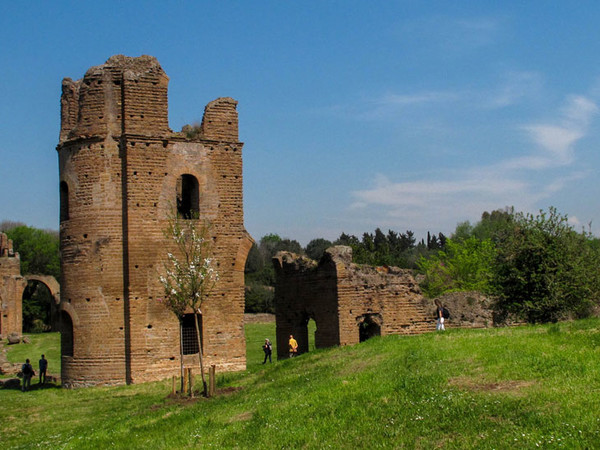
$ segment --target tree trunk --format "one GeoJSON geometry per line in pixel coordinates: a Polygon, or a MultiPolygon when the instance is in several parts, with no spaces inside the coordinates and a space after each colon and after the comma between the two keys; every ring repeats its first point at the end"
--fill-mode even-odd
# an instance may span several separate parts
{"type": "Polygon", "coordinates": [[[184,385],[184,372],[183,351],[183,326],[182,319],[180,316],[179,320],[180,336],[180,361],[181,383],[181,391],[180,391],[183,395],[185,386],[184,385]]]}
{"type": "Polygon", "coordinates": [[[201,342],[201,338],[199,326],[199,321],[197,311],[194,312],[196,330],[198,343],[199,357],[200,369],[203,386],[203,392],[205,397],[208,397],[207,382],[206,384],[205,376],[203,368],[203,355],[201,342]]]}

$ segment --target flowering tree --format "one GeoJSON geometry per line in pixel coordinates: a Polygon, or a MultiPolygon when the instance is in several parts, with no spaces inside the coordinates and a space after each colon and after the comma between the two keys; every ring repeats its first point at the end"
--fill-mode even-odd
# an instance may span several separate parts
{"type": "Polygon", "coordinates": [[[201,312],[202,303],[210,293],[218,280],[218,274],[214,267],[214,260],[212,256],[212,242],[210,238],[210,225],[196,218],[186,219],[174,215],[169,218],[168,224],[164,232],[172,247],[167,254],[167,259],[165,263],[165,274],[160,276],[160,281],[164,289],[164,304],[177,315],[180,323],[180,351],[182,379],[183,384],[183,315],[189,310],[193,311],[198,344],[200,368],[205,396],[207,392],[207,385],[205,379],[203,367],[203,358],[198,316],[201,312]]]}

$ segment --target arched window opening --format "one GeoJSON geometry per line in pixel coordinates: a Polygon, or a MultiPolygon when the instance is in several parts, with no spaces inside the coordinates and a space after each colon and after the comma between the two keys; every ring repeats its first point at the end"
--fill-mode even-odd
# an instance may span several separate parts
{"type": "MultiPolygon", "coordinates": [[[[186,355],[195,354],[199,353],[198,341],[195,322],[195,314],[185,314],[182,319],[182,338],[183,354],[186,355]]],[[[203,348],[202,329],[202,315],[198,315],[199,322],[198,326],[200,334],[201,344],[203,348]]]]}
{"type": "Polygon", "coordinates": [[[73,324],[72,320],[70,316],[66,311],[62,311],[60,317],[61,343],[61,350],[62,356],[74,357],[73,324]]]}
{"type": "Polygon", "coordinates": [[[176,199],[178,216],[185,219],[189,219],[197,217],[199,213],[199,187],[198,180],[193,175],[183,174],[177,179],[177,197],[176,199]]]}
{"type": "Polygon", "coordinates": [[[69,219],[69,191],[67,183],[63,180],[60,184],[60,223],[69,219]]]}

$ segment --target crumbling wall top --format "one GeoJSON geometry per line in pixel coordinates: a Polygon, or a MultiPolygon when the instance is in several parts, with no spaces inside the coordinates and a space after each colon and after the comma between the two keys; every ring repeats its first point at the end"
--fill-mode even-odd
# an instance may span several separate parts
{"type": "Polygon", "coordinates": [[[223,140],[231,142],[237,142],[239,138],[237,105],[237,101],[229,97],[224,97],[211,101],[205,108],[201,126],[201,134],[205,139],[214,140],[223,140]]]}
{"type": "Polygon", "coordinates": [[[0,257],[14,257],[15,255],[13,248],[13,242],[8,237],[5,233],[0,233],[0,257]]]}
{"type": "Polygon", "coordinates": [[[307,257],[286,251],[280,251],[272,259],[276,269],[278,270],[282,270],[298,272],[304,272],[314,270],[317,266],[317,262],[307,257]]]}

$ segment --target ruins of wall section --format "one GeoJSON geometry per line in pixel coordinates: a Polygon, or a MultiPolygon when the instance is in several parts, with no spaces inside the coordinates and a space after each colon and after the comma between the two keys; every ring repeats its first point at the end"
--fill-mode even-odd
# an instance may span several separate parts
{"type": "Polygon", "coordinates": [[[298,350],[301,354],[309,350],[309,339],[307,325],[310,319],[315,320],[316,328],[314,339],[316,348],[324,348],[339,345],[339,325],[337,303],[337,283],[335,262],[323,259],[320,264],[307,258],[287,252],[279,252],[273,259],[276,276],[275,297],[277,354],[278,358],[288,358],[288,338],[292,334],[298,343],[298,350]]]}
{"type": "MultiPolygon", "coordinates": [[[[179,325],[175,315],[162,304],[163,289],[159,282],[168,245],[163,232],[178,203],[182,176],[195,180],[199,194],[197,200],[200,219],[210,221],[220,280],[202,308],[203,347],[206,367],[215,364],[218,370],[241,370],[245,368],[245,342],[243,325],[245,260],[252,242],[243,225],[242,144],[238,139],[236,102],[231,99],[218,99],[207,106],[204,114],[210,116],[211,134],[191,140],[169,130],[167,118],[167,77],[154,57],[131,58],[119,55],[110,58],[105,64],[88,70],[82,81],[63,80],[61,135],[58,147],[61,188],[61,250],[62,258],[61,303],[63,334],[62,380],[66,386],[131,383],[165,378],[179,372],[179,325]]],[[[187,364],[197,364],[197,358],[186,357],[187,364]]]]}
{"type": "Polygon", "coordinates": [[[377,267],[353,264],[346,261],[338,271],[338,305],[340,321],[340,345],[347,345],[359,343],[359,334],[356,328],[366,320],[375,320],[380,328],[380,335],[405,334],[416,334],[435,330],[435,325],[422,305],[422,294],[410,270],[393,267],[377,267]]]}
{"type": "Polygon", "coordinates": [[[0,338],[4,338],[13,333],[22,334],[22,296],[27,284],[26,279],[20,275],[20,259],[18,253],[14,252],[12,242],[5,233],[0,233],[0,338]]]}
{"type": "Polygon", "coordinates": [[[287,357],[289,335],[293,334],[298,342],[300,353],[308,350],[306,323],[311,318],[316,321],[315,346],[319,348],[337,345],[350,345],[360,342],[360,328],[367,323],[374,323],[380,335],[399,334],[414,334],[434,330],[435,324],[427,315],[422,303],[422,295],[411,271],[391,267],[379,268],[353,264],[351,247],[337,246],[327,250],[319,263],[288,252],[280,252],[273,259],[276,275],[275,301],[278,357],[287,357]]]}

